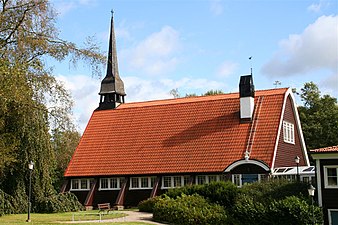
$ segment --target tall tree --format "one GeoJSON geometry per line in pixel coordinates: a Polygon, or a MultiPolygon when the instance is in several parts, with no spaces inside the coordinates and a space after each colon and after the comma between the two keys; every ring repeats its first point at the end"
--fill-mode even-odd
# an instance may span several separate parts
{"type": "Polygon", "coordinates": [[[300,118],[305,139],[308,149],[314,149],[318,148],[331,146],[338,145],[338,110],[337,99],[328,95],[321,96],[320,91],[317,85],[312,82],[303,84],[305,85],[301,90],[300,96],[302,101],[305,102],[303,106],[298,107],[300,118]]]}
{"type": "Polygon", "coordinates": [[[94,73],[98,71],[104,59],[94,42],[87,42],[84,48],[79,48],[73,43],[60,39],[55,24],[56,15],[48,0],[0,0],[0,7],[0,171],[1,189],[7,194],[15,198],[14,204],[17,212],[22,212],[26,211],[27,201],[28,173],[27,164],[31,159],[35,164],[32,180],[33,186],[33,202],[42,202],[47,197],[55,192],[52,184],[54,172],[58,165],[56,161],[56,148],[52,146],[50,130],[58,130],[65,132],[74,128],[70,115],[72,108],[72,101],[68,92],[54,77],[51,70],[44,63],[47,56],[61,61],[70,55],[71,63],[75,63],[79,60],[83,60],[92,66],[94,73]]]}

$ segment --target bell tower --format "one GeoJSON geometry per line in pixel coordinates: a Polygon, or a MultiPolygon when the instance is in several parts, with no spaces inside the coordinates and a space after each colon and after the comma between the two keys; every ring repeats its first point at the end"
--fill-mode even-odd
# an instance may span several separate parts
{"type": "Polygon", "coordinates": [[[109,47],[107,65],[107,70],[105,78],[102,80],[99,94],[100,96],[100,101],[99,106],[96,110],[114,109],[120,104],[124,103],[126,94],[124,88],[124,84],[119,75],[118,67],[117,54],[114,27],[113,12],[112,10],[111,23],[109,43],[109,47]]]}

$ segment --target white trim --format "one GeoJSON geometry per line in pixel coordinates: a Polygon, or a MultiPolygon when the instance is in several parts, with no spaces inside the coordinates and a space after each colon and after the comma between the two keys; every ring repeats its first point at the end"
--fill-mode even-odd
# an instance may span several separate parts
{"type": "Polygon", "coordinates": [[[202,184],[208,184],[210,183],[209,178],[209,176],[216,176],[216,181],[220,181],[220,175],[214,175],[210,174],[208,175],[196,175],[195,180],[195,184],[199,185],[198,184],[198,177],[204,177],[205,179],[205,183],[202,184]]]}
{"type": "Polygon", "coordinates": [[[287,88],[289,89],[285,92],[283,103],[282,111],[281,116],[279,119],[279,125],[277,135],[272,162],[271,170],[275,169],[275,163],[277,152],[278,147],[279,139],[281,133],[285,111],[286,103],[289,96],[290,96],[292,109],[294,113],[295,119],[296,124],[295,124],[299,135],[300,143],[302,149],[305,162],[307,166],[310,166],[309,158],[306,149],[306,147],[301,126],[301,124],[298,113],[297,109],[297,105],[293,94],[291,88],[287,88]]]}
{"type": "Polygon", "coordinates": [[[154,183],[156,178],[155,176],[148,177],[144,176],[141,177],[130,177],[130,181],[129,190],[141,190],[152,189],[153,187],[152,183],[151,185],[151,180],[154,179],[154,183]],[[148,186],[146,187],[142,187],[142,178],[147,178],[148,180],[148,186]],[[134,178],[138,179],[138,187],[132,187],[132,179],[134,178]]]}
{"type": "Polygon", "coordinates": [[[294,124],[288,121],[284,120],[283,121],[283,139],[285,143],[287,143],[295,145],[295,128],[294,124]]]}
{"type": "Polygon", "coordinates": [[[113,190],[120,190],[121,188],[121,179],[124,179],[120,177],[111,177],[109,178],[100,178],[99,181],[99,186],[98,191],[113,190]],[[102,188],[102,183],[101,183],[103,179],[107,179],[108,185],[108,187],[106,188],[102,188]],[[117,183],[117,188],[115,188],[111,187],[111,181],[112,179],[116,179],[117,183]]]}
{"type": "Polygon", "coordinates": [[[315,159],[338,159],[338,152],[334,153],[311,153],[312,158],[315,159]]]}
{"type": "Polygon", "coordinates": [[[335,225],[333,224],[332,223],[331,212],[333,211],[337,211],[338,213],[338,209],[328,209],[327,212],[328,210],[328,215],[329,225],[335,225]]]}
{"type": "Polygon", "coordinates": [[[317,183],[318,203],[321,208],[322,206],[322,186],[321,181],[320,166],[320,160],[316,160],[316,171],[317,183]]]}
{"type": "Polygon", "coordinates": [[[305,156],[305,161],[307,166],[310,166],[309,158],[307,153],[306,146],[303,134],[300,120],[297,107],[296,101],[291,88],[289,88],[287,92],[290,96],[291,98],[292,108],[295,116],[296,126],[298,131],[300,142],[303,152],[303,156],[305,156]]]}
{"type": "Polygon", "coordinates": [[[70,191],[89,191],[90,189],[90,181],[93,179],[83,178],[78,178],[80,179],[71,179],[71,184],[70,191]],[[81,188],[81,181],[84,181],[82,180],[86,180],[87,184],[87,188],[81,188]],[[76,180],[78,183],[78,188],[73,188],[73,181],[75,181],[76,180]]]}
{"type": "Polygon", "coordinates": [[[162,179],[161,189],[168,189],[182,187],[188,184],[188,182],[185,182],[185,178],[189,178],[189,179],[191,178],[187,175],[183,176],[163,176],[162,179]],[[174,178],[176,177],[180,177],[181,181],[181,186],[175,186],[174,183],[174,178]],[[169,187],[165,187],[164,184],[165,177],[166,178],[170,178],[170,185],[169,187]]]}
{"type": "MultiPolygon", "coordinates": [[[[248,175],[246,174],[232,174],[231,179],[233,184],[234,184],[238,187],[242,187],[243,185],[243,180],[242,182],[243,175],[248,175]],[[239,184],[238,186],[235,182],[235,176],[238,176],[239,180],[239,184]]],[[[263,176],[264,176],[265,178],[266,174],[253,174],[255,173],[249,175],[257,175],[257,182],[260,182],[261,181],[263,176]]]]}
{"type": "Polygon", "coordinates": [[[323,165],[324,179],[324,188],[329,189],[338,189],[338,165],[325,165],[324,167],[323,165]],[[327,171],[328,168],[335,169],[336,169],[337,177],[337,185],[335,186],[331,186],[328,184],[328,180],[327,171]]]}
{"type": "Polygon", "coordinates": [[[269,172],[270,170],[270,169],[267,165],[262,162],[256,160],[252,160],[248,159],[250,160],[240,160],[233,163],[227,167],[224,171],[225,172],[229,172],[236,167],[240,165],[249,164],[257,165],[258,166],[262,167],[265,171],[269,172]]]}

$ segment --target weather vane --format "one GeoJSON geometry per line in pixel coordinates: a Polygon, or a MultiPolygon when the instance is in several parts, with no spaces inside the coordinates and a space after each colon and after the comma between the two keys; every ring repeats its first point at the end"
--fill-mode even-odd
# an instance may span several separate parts
{"type": "Polygon", "coordinates": [[[253,71],[252,64],[252,56],[250,56],[249,58],[251,65],[251,69],[250,67],[251,73],[252,76],[252,69],[253,71]]]}

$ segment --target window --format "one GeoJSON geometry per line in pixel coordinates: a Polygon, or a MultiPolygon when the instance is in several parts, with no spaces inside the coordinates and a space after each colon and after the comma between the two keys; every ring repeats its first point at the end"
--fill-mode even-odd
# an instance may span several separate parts
{"type": "Polygon", "coordinates": [[[232,174],[232,181],[236,186],[240,187],[245,184],[250,183],[251,183],[259,181],[266,179],[266,175],[264,174],[232,174]]]}
{"type": "Polygon", "coordinates": [[[236,186],[241,187],[242,185],[241,178],[241,174],[233,174],[232,177],[232,181],[236,186]]]}
{"type": "Polygon", "coordinates": [[[190,180],[190,177],[188,176],[164,176],[162,179],[162,189],[166,189],[170,188],[181,187],[185,185],[189,184],[190,180]]]}
{"type": "Polygon", "coordinates": [[[173,186],[176,187],[181,187],[182,185],[182,179],[180,178],[183,178],[179,176],[175,176],[174,178],[173,176],[173,182],[174,182],[173,186]]]}
{"type": "Polygon", "coordinates": [[[196,177],[197,181],[196,183],[200,185],[203,184],[207,183],[206,182],[206,176],[198,176],[196,177]]]}
{"type": "Polygon", "coordinates": [[[156,178],[157,177],[132,177],[131,180],[130,185],[130,189],[152,189],[154,185],[156,178]]]}
{"type": "Polygon", "coordinates": [[[100,179],[100,183],[99,190],[118,190],[120,189],[122,184],[124,180],[124,178],[115,177],[113,178],[102,178],[100,179]]]}
{"type": "Polygon", "coordinates": [[[294,124],[284,121],[283,122],[283,132],[284,142],[288,143],[295,144],[294,133],[294,124]]]}
{"type": "Polygon", "coordinates": [[[324,176],[325,188],[338,188],[338,166],[324,166],[324,176]]]}
{"type": "Polygon", "coordinates": [[[131,177],[131,188],[139,188],[139,184],[138,179],[137,177],[133,177],[132,179],[131,177]]]}
{"type": "Polygon", "coordinates": [[[69,190],[74,191],[81,191],[90,190],[90,189],[92,186],[92,179],[72,179],[71,182],[71,189],[69,190]]]}
{"type": "Polygon", "coordinates": [[[218,181],[220,180],[220,176],[218,175],[199,175],[197,176],[196,177],[196,184],[207,184],[213,182],[218,181]]]}

